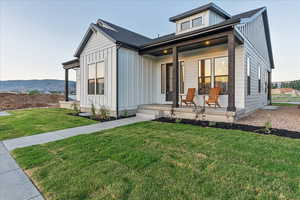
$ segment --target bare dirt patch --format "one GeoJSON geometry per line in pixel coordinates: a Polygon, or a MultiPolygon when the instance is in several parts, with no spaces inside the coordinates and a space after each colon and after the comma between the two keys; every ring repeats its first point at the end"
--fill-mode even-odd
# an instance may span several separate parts
{"type": "Polygon", "coordinates": [[[238,121],[237,123],[242,124],[244,124],[256,126],[263,126],[267,122],[271,122],[273,128],[290,130],[291,131],[296,131],[300,132],[300,109],[298,109],[296,105],[294,106],[282,106],[278,108],[280,109],[274,110],[259,110],[244,118],[238,121]]]}
{"type": "Polygon", "coordinates": [[[63,95],[51,94],[36,94],[32,95],[24,94],[0,93],[0,110],[9,110],[26,108],[43,107],[58,107],[58,105],[59,101],[64,100],[63,95]]]}

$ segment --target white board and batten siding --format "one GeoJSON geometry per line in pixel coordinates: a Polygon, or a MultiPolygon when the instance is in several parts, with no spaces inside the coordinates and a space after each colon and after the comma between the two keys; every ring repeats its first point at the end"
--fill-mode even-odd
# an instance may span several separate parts
{"type": "Polygon", "coordinates": [[[80,91],[80,106],[83,108],[90,108],[93,103],[97,109],[101,108],[103,106],[113,112],[117,111],[116,110],[116,44],[108,38],[102,34],[98,32],[94,32],[91,36],[84,48],[80,56],[80,91]],[[104,70],[104,95],[88,95],[88,68],[89,64],[97,63],[98,62],[104,62],[105,69],[104,70]]]}
{"type": "Polygon", "coordinates": [[[224,17],[221,16],[213,11],[209,10],[208,13],[209,11],[209,20],[210,24],[208,25],[212,25],[220,23],[225,20],[224,17]]]}
{"type": "MultiPolygon", "coordinates": [[[[247,113],[251,112],[268,104],[266,88],[266,83],[268,82],[267,77],[267,72],[272,70],[271,69],[265,31],[263,23],[263,18],[261,14],[254,19],[236,27],[243,35],[245,37],[244,48],[244,61],[245,59],[244,65],[246,70],[247,62],[247,57],[251,58],[250,59],[250,64],[251,94],[247,96],[247,82],[245,82],[245,105],[247,113]],[[261,68],[261,91],[259,94],[258,79],[258,71],[259,65],[261,68]]],[[[247,80],[247,72],[245,72],[245,80],[247,80]]]]}
{"type": "Polygon", "coordinates": [[[149,57],[145,56],[141,56],[135,51],[125,48],[121,47],[118,51],[118,65],[119,80],[118,85],[119,110],[132,110],[137,109],[138,106],[144,104],[151,104],[155,102],[155,96],[153,95],[157,89],[157,82],[155,82],[155,78],[157,75],[155,69],[155,60],[149,57]]]}

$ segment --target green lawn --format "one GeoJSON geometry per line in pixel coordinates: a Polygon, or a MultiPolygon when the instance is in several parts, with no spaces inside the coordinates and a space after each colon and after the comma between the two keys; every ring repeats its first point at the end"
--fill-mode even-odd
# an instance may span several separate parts
{"type": "Polygon", "coordinates": [[[0,116],[0,140],[2,140],[14,138],[31,135],[57,130],[96,123],[95,121],[80,117],[73,116],[66,114],[74,111],[70,110],[57,108],[44,108],[42,109],[38,109],[20,110],[10,111],[11,116],[0,116]]]}
{"type": "Polygon", "coordinates": [[[272,105],[277,106],[291,106],[294,107],[292,106],[296,107],[299,105],[288,103],[272,103],[272,105]]]}
{"type": "Polygon", "coordinates": [[[272,101],[275,102],[300,102],[300,97],[298,96],[293,96],[289,94],[283,94],[279,95],[273,94],[272,97],[272,101]]]}
{"type": "Polygon", "coordinates": [[[187,199],[238,199],[300,199],[300,140],[296,140],[268,135],[260,135],[246,132],[211,128],[203,128],[190,125],[153,122],[144,122],[86,135],[82,135],[55,142],[15,150],[13,154],[17,161],[39,187],[47,199],[71,200],[128,199],[170,200],[187,199]]]}

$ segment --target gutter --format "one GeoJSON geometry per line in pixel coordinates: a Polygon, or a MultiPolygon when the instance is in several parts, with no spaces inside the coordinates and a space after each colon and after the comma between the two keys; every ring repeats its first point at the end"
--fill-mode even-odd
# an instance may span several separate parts
{"type": "Polygon", "coordinates": [[[118,82],[119,78],[119,63],[118,59],[119,55],[119,50],[121,46],[121,44],[117,44],[116,51],[116,117],[118,120],[119,114],[119,96],[118,83],[119,81],[118,82]]]}

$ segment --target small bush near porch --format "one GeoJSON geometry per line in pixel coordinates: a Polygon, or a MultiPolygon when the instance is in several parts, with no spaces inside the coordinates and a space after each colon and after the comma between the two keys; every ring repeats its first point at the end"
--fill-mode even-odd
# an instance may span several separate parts
{"type": "Polygon", "coordinates": [[[95,121],[79,117],[69,115],[68,113],[72,113],[74,111],[70,110],[57,108],[35,108],[37,109],[31,109],[10,111],[8,112],[12,114],[10,116],[0,117],[0,140],[2,140],[26,136],[58,130],[97,123],[95,121]]]}
{"type": "Polygon", "coordinates": [[[211,128],[205,128],[183,124],[173,124],[157,122],[145,122],[108,130],[88,135],[82,135],[59,141],[15,150],[13,153],[18,162],[41,190],[47,199],[71,200],[94,199],[164,199],[168,200],[175,199],[300,199],[300,190],[299,186],[300,172],[299,158],[300,154],[300,140],[296,140],[272,136],[260,135],[246,132],[211,128]]]}

